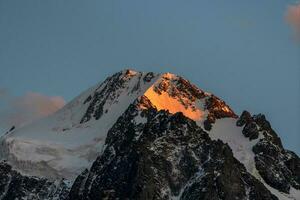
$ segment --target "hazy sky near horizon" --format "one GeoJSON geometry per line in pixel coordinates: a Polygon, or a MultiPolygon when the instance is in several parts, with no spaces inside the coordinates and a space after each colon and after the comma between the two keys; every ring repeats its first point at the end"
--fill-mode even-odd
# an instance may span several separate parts
{"type": "Polygon", "coordinates": [[[0,0],[0,131],[8,128],[14,123],[21,123],[27,119],[33,120],[46,115],[61,107],[90,86],[102,81],[108,76],[124,68],[132,68],[139,71],[172,72],[183,76],[204,90],[211,92],[225,100],[238,114],[245,109],[253,113],[264,113],[284,142],[285,147],[300,153],[300,9],[299,2],[291,0],[281,0],[263,1],[259,0],[241,1],[192,0],[188,1],[170,0],[154,0],[150,1],[130,0],[126,1],[106,0],[97,1],[59,0],[44,1],[0,0]]]}

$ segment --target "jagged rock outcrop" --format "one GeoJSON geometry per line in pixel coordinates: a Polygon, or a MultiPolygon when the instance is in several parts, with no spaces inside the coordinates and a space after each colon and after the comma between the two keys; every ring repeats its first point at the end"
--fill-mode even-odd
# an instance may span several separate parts
{"type": "Polygon", "coordinates": [[[84,171],[76,180],[70,192],[70,199],[171,199],[172,197],[182,199],[278,199],[267,190],[265,186],[248,173],[243,165],[233,157],[230,147],[220,141],[212,141],[207,133],[194,122],[180,113],[172,115],[165,111],[158,111],[151,107],[145,110],[139,111],[140,107],[148,107],[152,103],[144,96],[139,103],[130,106],[108,133],[105,152],[93,163],[90,171],[84,171]],[[138,123],[136,119],[145,118],[146,123],[138,123]]]}
{"type": "Polygon", "coordinates": [[[209,112],[209,113],[206,120],[204,122],[204,127],[207,131],[211,130],[213,122],[214,124],[217,119],[218,119],[230,117],[228,118],[236,118],[238,117],[232,110],[225,102],[221,100],[217,97],[213,95],[210,95],[206,100],[205,104],[206,108],[209,112]]]}
{"type": "Polygon", "coordinates": [[[280,139],[276,133],[272,128],[270,124],[262,114],[251,116],[250,112],[244,111],[241,116],[237,122],[237,126],[244,126],[243,130],[243,134],[251,140],[260,137],[259,141],[254,145],[252,150],[255,154],[255,164],[257,169],[262,177],[266,182],[266,183],[282,192],[289,193],[291,187],[298,189],[300,189],[300,160],[298,156],[294,153],[283,148],[282,143],[280,139]]]}
{"type": "Polygon", "coordinates": [[[4,161],[0,161],[0,200],[15,200],[20,199],[37,200],[41,199],[46,200],[66,200],[68,196],[69,192],[69,187],[67,181],[62,180],[58,181],[50,181],[45,178],[33,177],[22,175],[16,171],[12,169],[10,165],[4,161]]]}

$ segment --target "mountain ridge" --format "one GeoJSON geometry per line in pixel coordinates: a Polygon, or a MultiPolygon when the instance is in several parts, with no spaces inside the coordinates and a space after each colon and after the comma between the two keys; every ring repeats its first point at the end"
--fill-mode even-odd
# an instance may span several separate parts
{"type": "MultiPolygon", "coordinates": [[[[2,193],[3,199],[13,199],[9,189],[13,177],[26,177],[15,179],[21,182],[32,176],[47,178],[49,184],[63,178],[71,182],[54,198],[63,199],[197,199],[295,199],[300,198],[300,161],[297,154],[284,149],[279,138],[264,115],[252,115],[246,111],[239,116],[223,101],[214,95],[203,91],[182,77],[170,73],[158,74],[151,72],[137,72],[127,69],[108,77],[105,81],[94,86],[81,94],[56,113],[30,126],[14,130],[1,138],[0,154],[7,162],[1,164],[0,169],[8,169],[10,165],[15,171],[8,177],[4,175],[2,186],[0,181],[0,198],[2,193]],[[231,188],[230,181],[236,185],[231,188]],[[185,168],[191,168],[190,172],[185,168]],[[231,169],[231,165],[236,167],[231,169]]],[[[40,196],[32,199],[54,199],[53,192],[45,192],[40,196]]],[[[27,190],[19,196],[28,196],[30,190],[20,186],[20,191],[27,190]]]]}
{"type": "Polygon", "coordinates": [[[31,175],[45,176],[49,178],[69,178],[74,177],[85,168],[97,157],[99,150],[103,145],[107,132],[118,118],[134,100],[143,95],[149,98],[153,105],[159,110],[167,110],[172,113],[181,112],[186,116],[202,123],[208,128],[217,118],[227,114],[229,116],[236,117],[235,113],[222,101],[213,95],[204,92],[181,77],[170,73],[156,74],[152,72],[146,73],[126,69],[114,74],[108,78],[102,83],[96,85],[77,97],[53,115],[22,128],[15,130],[4,136],[2,148],[3,156],[16,167],[20,165],[19,169],[25,173],[31,175]],[[37,166],[35,170],[32,169],[32,161],[36,162],[37,166]],[[31,158],[23,154],[35,154],[31,158]],[[53,152],[45,155],[45,151],[53,152]],[[74,169],[74,165],[78,165],[78,169],[74,169]],[[25,148],[21,149],[17,146],[22,146],[25,148]],[[215,116],[217,112],[221,116],[215,116]],[[80,156],[74,155],[74,151],[80,156]],[[207,109],[202,106],[207,105],[207,109]],[[69,163],[64,162],[69,159],[69,163]],[[47,173],[44,173],[45,169],[47,169],[47,173]]]}

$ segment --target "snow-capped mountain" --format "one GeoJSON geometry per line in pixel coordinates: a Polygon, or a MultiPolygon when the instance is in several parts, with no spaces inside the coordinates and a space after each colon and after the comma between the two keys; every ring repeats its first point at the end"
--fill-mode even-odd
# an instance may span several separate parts
{"type": "Polygon", "coordinates": [[[182,77],[169,73],[161,74],[136,72],[132,70],[124,70],[108,78],[102,83],[98,84],[84,92],[60,110],[52,115],[29,125],[9,132],[1,138],[0,153],[2,160],[0,167],[0,199],[152,199],[300,199],[300,158],[294,153],[284,149],[279,138],[263,115],[252,115],[245,110],[240,117],[223,101],[214,95],[201,90],[182,77]]]}

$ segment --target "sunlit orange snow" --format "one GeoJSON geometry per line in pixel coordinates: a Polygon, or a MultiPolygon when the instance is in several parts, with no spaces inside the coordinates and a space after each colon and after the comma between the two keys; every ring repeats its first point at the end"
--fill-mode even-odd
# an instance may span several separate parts
{"type": "Polygon", "coordinates": [[[194,120],[200,120],[203,116],[204,115],[203,111],[200,110],[196,108],[196,110],[192,109],[191,107],[185,108],[177,99],[170,97],[168,93],[164,92],[161,94],[156,93],[153,89],[153,87],[150,87],[145,93],[144,95],[150,100],[153,105],[155,105],[158,110],[168,110],[169,112],[173,114],[179,112],[181,112],[187,117],[194,120]]]}

